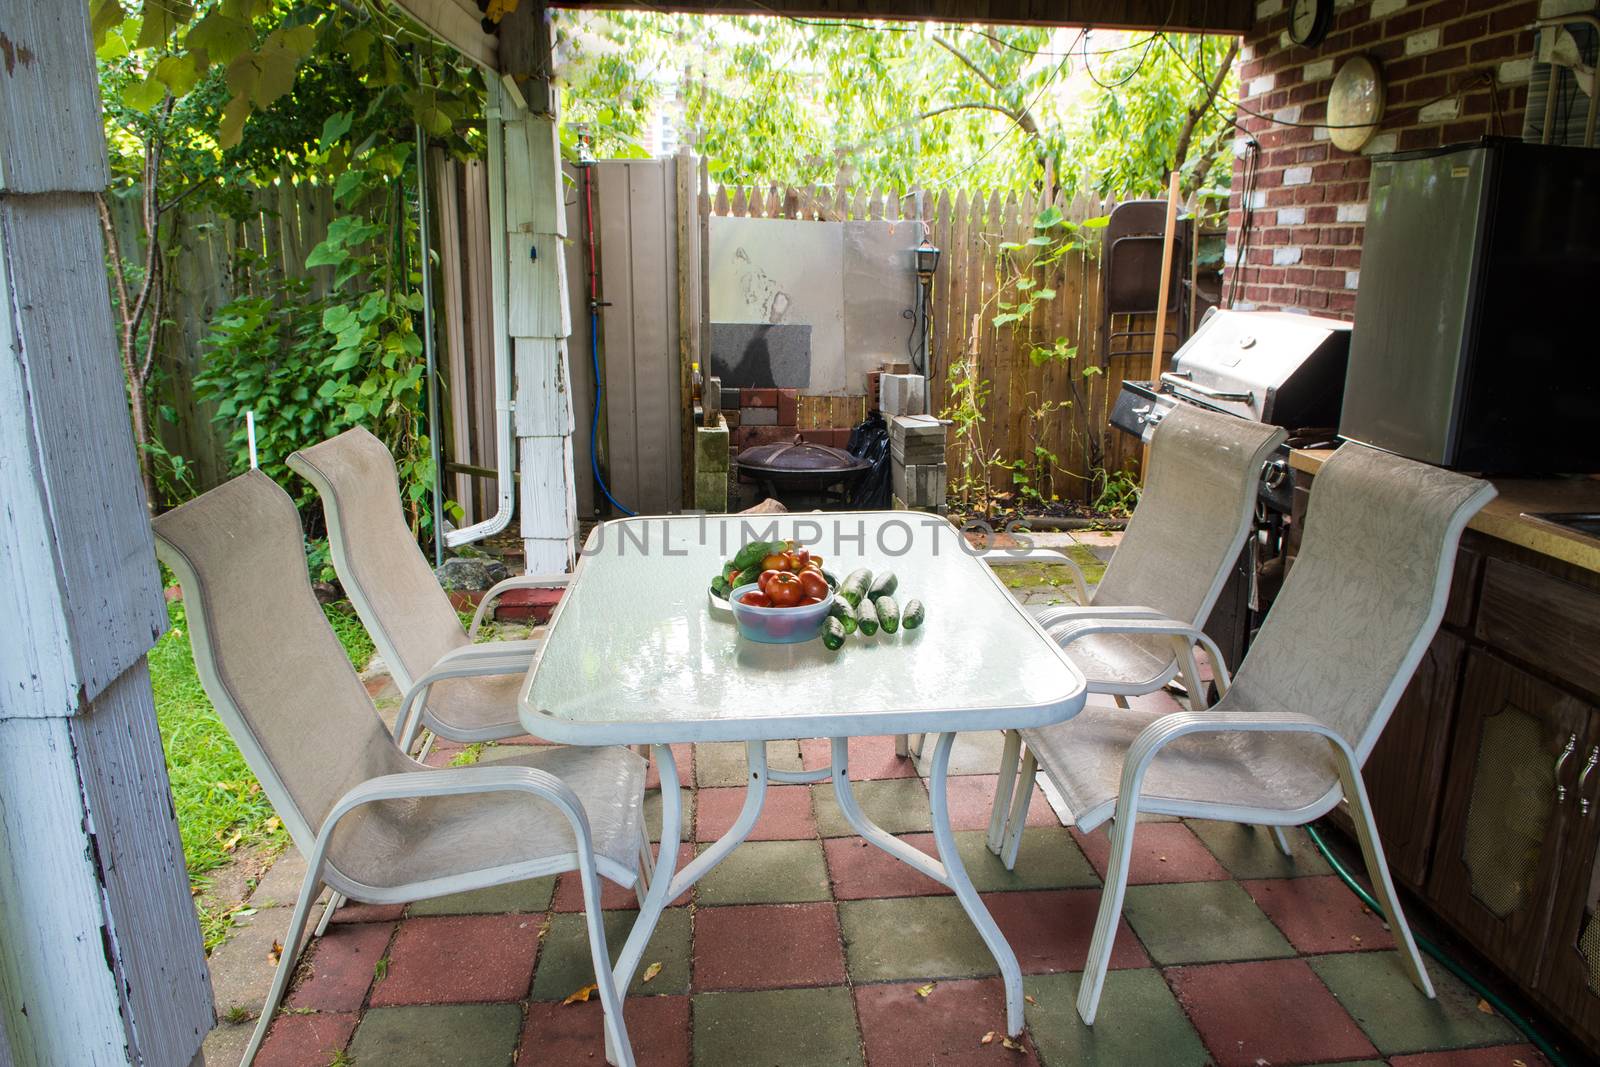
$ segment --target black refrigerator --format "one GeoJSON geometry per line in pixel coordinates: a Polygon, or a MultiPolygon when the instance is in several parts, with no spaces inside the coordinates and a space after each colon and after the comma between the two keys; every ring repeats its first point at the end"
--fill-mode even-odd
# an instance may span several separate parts
{"type": "Polygon", "coordinates": [[[1600,150],[1534,144],[1495,138],[1463,145],[1375,157],[1340,427],[1341,436],[1443,467],[1494,474],[1527,475],[1600,471],[1600,150]]]}

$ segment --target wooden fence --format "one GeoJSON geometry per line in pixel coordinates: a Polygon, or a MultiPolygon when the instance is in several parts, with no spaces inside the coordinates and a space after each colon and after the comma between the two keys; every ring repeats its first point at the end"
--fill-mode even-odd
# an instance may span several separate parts
{"type": "MultiPolygon", "coordinates": [[[[1032,192],[939,189],[908,193],[849,187],[847,174],[834,185],[710,187],[702,165],[702,202],[709,215],[842,221],[860,219],[921,220],[927,238],[943,252],[930,295],[930,410],[944,415],[952,406],[951,367],[965,368],[988,387],[974,452],[999,458],[1001,464],[1039,462],[1041,447],[1054,484],[1043,488],[1065,500],[1091,500],[1097,476],[1137,467],[1139,442],[1109,427],[1108,407],[1123,377],[1147,377],[1148,352],[1107,356],[1102,331],[1098,229],[1080,229],[1085,249],[1068,252],[1035,278],[1038,288],[1054,290],[1055,298],[1039,302],[1027,322],[994,327],[1000,299],[1016,302],[1015,268],[1036,252],[1034,219],[1053,205],[1073,224],[1108,215],[1116,200],[1081,197],[1068,201],[1032,192]],[[1074,359],[1034,361],[1035,349],[1053,348],[1058,338],[1078,348],[1074,359]]],[[[953,486],[965,457],[952,436],[948,458],[953,486]]],[[[989,484],[1002,491],[1011,485],[1011,475],[998,464],[989,470],[989,484]]]]}

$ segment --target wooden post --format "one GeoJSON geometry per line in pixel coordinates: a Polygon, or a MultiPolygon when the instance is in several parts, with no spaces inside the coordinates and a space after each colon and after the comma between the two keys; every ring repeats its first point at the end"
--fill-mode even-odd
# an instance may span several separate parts
{"type": "MultiPolygon", "coordinates": [[[[699,313],[691,298],[691,272],[695,269],[691,245],[698,228],[693,216],[699,207],[694,184],[694,162],[686,145],[675,156],[675,186],[677,301],[683,502],[686,507],[692,507],[694,498],[693,449],[696,429],[693,415],[692,368],[696,355],[694,342],[699,313]]],[[[709,378],[709,366],[701,366],[702,382],[709,378]]]]}
{"type": "MultiPolygon", "coordinates": [[[[1169,294],[1172,275],[1179,197],[1179,171],[1175,168],[1170,174],[1157,311],[1149,375],[1153,388],[1157,388],[1164,368],[1164,354],[1169,294]]],[[[1143,483],[1148,467],[1150,450],[1147,442],[1142,451],[1140,478],[1143,483]]]]}
{"type": "Polygon", "coordinates": [[[214,1021],[212,997],[171,800],[145,657],[167,624],[131,432],[126,391],[115,342],[96,195],[109,182],[86,6],[49,0],[15,0],[7,5],[3,27],[14,62],[0,76],[0,415],[0,612],[9,624],[0,660],[0,1064],[191,1064],[214,1021]]]}

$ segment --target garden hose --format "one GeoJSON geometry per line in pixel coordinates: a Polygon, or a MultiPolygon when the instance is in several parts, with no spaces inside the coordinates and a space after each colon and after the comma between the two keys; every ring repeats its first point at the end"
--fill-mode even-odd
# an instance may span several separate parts
{"type": "Polygon", "coordinates": [[[593,160],[584,160],[579,162],[584,178],[584,207],[583,216],[586,233],[589,275],[590,345],[595,391],[591,420],[589,450],[592,472],[597,485],[606,499],[617,509],[630,518],[638,513],[620,503],[611,492],[598,462],[598,428],[601,416],[604,386],[599,353],[600,308],[607,305],[599,300],[597,252],[593,218],[592,175],[593,160]]]}
{"type": "MultiPolygon", "coordinates": [[[[1419,948],[1465,984],[1522,1033],[1554,1067],[1568,1067],[1567,1062],[1530,1023],[1435,944],[1412,931],[1419,948]]],[[[1330,850],[1314,827],[1306,824],[1305,829],[1318,851],[1344,884],[1381,920],[1388,922],[1388,918],[1373,897],[1355,879],[1330,850]]]]}

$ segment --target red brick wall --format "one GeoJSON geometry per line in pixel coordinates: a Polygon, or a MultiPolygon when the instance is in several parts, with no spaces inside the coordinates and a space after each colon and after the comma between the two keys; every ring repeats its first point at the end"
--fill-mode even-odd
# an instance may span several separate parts
{"type": "MultiPolygon", "coordinates": [[[[1241,52],[1240,89],[1243,108],[1281,120],[1311,125],[1290,126],[1240,110],[1239,121],[1260,143],[1252,226],[1236,306],[1266,309],[1291,308],[1343,318],[1353,318],[1367,200],[1370,154],[1440,145],[1498,132],[1520,136],[1533,36],[1528,26],[1538,15],[1588,6],[1592,0],[1338,0],[1334,23],[1325,41],[1311,49],[1288,42],[1288,0],[1260,0],[1255,25],[1241,52]],[[1385,116],[1378,134],[1357,154],[1336,149],[1315,123],[1326,118],[1326,102],[1333,75],[1347,58],[1363,53],[1377,60],[1387,85],[1385,116]]],[[[1244,224],[1245,140],[1237,140],[1228,239],[1229,287],[1244,224]]]]}

